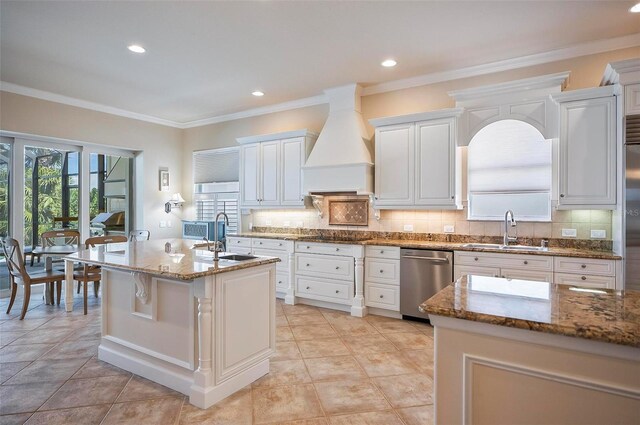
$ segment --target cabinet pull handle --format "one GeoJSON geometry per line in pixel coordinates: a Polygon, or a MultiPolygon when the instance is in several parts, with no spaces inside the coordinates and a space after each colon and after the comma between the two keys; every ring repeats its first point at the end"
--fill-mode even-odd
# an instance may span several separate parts
{"type": "Polygon", "coordinates": [[[587,265],[586,267],[586,264],[582,264],[581,267],[582,269],[586,269],[587,265]]]}
{"type": "Polygon", "coordinates": [[[335,294],[339,293],[339,290],[334,291],[337,293],[335,294]]]}
{"type": "Polygon", "coordinates": [[[309,267],[311,265],[308,263],[307,262],[306,267],[309,267]]]}
{"type": "Polygon", "coordinates": [[[527,259],[526,261],[525,259],[524,264],[527,265],[528,263],[527,259]]]}
{"type": "Polygon", "coordinates": [[[308,290],[311,288],[308,286],[305,288],[308,290]]]}
{"type": "Polygon", "coordinates": [[[582,276],[581,279],[584,281],[587,279],[586,276],[582,276]]]}
{"type": "Polygon", "coordinates": [[[306,249],[310,249],[310,246],[306,246],[306,249]]]}
{"type": "Polygon", "coordinates": [[[566,196],[564,194],[560,194],[560,197],[563,198],[566,196]]]}
{"type": "Polygon", "coordinates": [[[277,244],[280,246],[282,246],[282,243],[277,244]]]}
{"type": "Polygon", "coordinates": [[[336,266],[335,269],[338,270],[339,270],[339,266],[336,266]]]}
{"type": "Polygon", "coordinates": [[[475,256],[474,261],[478,261],[478,257],[476,257],[475,256]]]}
{"type": "Polygon", "coordinates": [[[380,254],[383,254],[384,252],[384,250],[382,250],[381,249],[380,254]]]}
{"type": "Polygon", "coordinates": [[[336,247],[336,251],[339,251],[341,249],[337,248],[336,247]]]}
{"type": "Polygon", "coordinates": [[[381,295],[378,297],[382,298],[385,296],[381,295]]]}
{"type": "Polygon", "coordinates": [[[380,269],[379,272],[380,273],[382,274],[383,273],[383,269],[380,269]]]}
{"type": "Polygon", "coordinates": [[[237,240],[236,243],[238,244],[242,241],[239,240],[237,240]]]}
{"type": "Polygon", "coordinates": [[[283,284],[282,283],[281,279],[280,281],[278,281],[279,284],[283,284]]]}
{"type": "Polygon", "coordinates": [[[260,245],[264,244],[262,243],[264,242],[259,242],[260,245]]]}

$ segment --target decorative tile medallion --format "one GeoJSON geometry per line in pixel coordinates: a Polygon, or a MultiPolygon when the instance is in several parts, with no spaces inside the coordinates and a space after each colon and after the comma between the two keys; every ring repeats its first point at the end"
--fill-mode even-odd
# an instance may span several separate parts
{"type": "Polygon", "coordinates": [[[329,225],[336,225],[367,226],[368,224],[368,200],[329,200],[329,225]]]}

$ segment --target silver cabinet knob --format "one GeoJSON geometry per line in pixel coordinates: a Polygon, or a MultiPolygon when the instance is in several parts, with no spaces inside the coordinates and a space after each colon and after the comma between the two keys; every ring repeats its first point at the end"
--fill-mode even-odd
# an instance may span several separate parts
{"type": "Polygon", "coordinates": [[[586,267],[586,264],[582,264],[581,267],[582,269],[586,269],[587,265],[586,267]]]}
{"type": "Polygon", "coordinates": [[[264,242],[259,242],[260,245],[264,244],[262,243],[264,242]]]}
{"type": "Polygon", "coordinates": [[[310,246],[306,246],[306,249],[310,249],[310,246]]]}
{"type": "Polygon", "coordinates": [[[566,196],[564,194],[560,194],[560,197],[563,198],[566,196]]]}
{"type": "Polygon", "coordinates": [[[581,279],[584,281],[587,279],[586,276],[582,276],[581,279]]]}
{"type": "Polygon", "coordinates": [[[339,268],[339,266],[336,266],[335,269],[338,270],[339,268]]]}
{"type": "Polygon", "coordinates": [[[280,284],[284,283],[282,281],[278,281],[279,285],[280,284]]]}
{"type": "Polygon", "coordinates": [[[336,251],[339,251],[341,249],[337,248],[336,247],[336,251]]]}
{"type": "Polygon", "coordinates": [[[310,267],[310,264],[308,263],[307,262],[306,267],[310,267]]]}
{"type": "Polygon", "coordinates": [[[238,244],[242,242],[239,240],[236,241],[237,245],[238,244]]]}
{"type": "Polygon", "coordinates": [[[381,249],[380,254],[383,254],[384,252],[384,250],[382,250],[381,249]]]}
{"type": "Polygon", "coordinates": [[[282,243],[277,244],[280,246],[282,246],[282,243]]]}
{"type": "Polygon", "coordinates": [[[384,270],[382,269],[380,269],[379,272],[380,273],[382,274],[384,270]]]}
{"type": "Polygon", "coordinates": [[[476,258],[475,256],[474,261],[478,261],[479,260],[477,256],[476,258]]]}
{"type": "Polygon", "coordinates": [[[305,288],[308,290],[311,288],[308,286],[305,288]]]}
{"type": "Polygon", "coordinates": [[[337,293],[335,294],[339,293],[339,290],[334,291],[337,293]]]}
{"type": "Polygon", "coordinates": [[[382,295],[379,296],[381,299],[385,297],[382,295]]]}
{"type": "Polygon", "coordinates": [[[526,261],[525,259],[524,264],[527,265],[528,263],[527,259],[526,261]]]}

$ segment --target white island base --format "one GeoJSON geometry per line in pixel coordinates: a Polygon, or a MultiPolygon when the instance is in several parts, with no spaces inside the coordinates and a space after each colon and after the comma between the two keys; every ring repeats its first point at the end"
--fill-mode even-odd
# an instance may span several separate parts
{"type": "Polygon", "coordinates": [[[102,266],[102,336],[98,355],[99,359],[163,385],[189,396],[189,402],[200,408],[207,408],[244,387],[269,372],[269,358],[275,350],[275,265],[271,263],[207,276],[188,281],[102,266]]]}

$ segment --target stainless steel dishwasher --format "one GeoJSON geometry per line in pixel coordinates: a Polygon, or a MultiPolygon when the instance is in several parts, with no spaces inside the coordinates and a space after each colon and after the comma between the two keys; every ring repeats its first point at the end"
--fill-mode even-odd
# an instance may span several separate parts
{"type": "Polygon", "coordinates": [[[453,282],[453,251],[442,251],[415,249],[401,249],[400,286],[400,313],[404,316],[428,319],[428,315],[418,310],[417,306],[453,282]]]}

